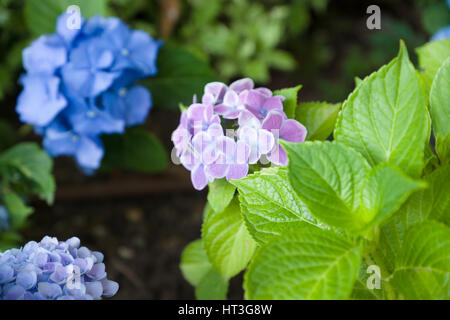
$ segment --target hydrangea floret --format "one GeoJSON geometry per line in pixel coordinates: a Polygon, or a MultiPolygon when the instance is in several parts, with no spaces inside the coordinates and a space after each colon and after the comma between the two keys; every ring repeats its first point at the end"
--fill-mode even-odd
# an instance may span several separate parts
{"type": "Polygon", "coordinates": [[[302,124],[293,119],[288,119],[283,109],[284,96],[274,95],[272,91],[266,88],[255,88],[252,80],[248,78],[235,81],[228,86],[220,82],[213,82],[206,85],[200,104],[194,96],[194,103],[181,113],[180,123],[172,135],[176,155],[184,167],[191,171],[191,178],[194,188],[200,190],[216,179],[226,178],[227,180],[244,178],[249,171],[249,165],[271,163],[277,165],[287,165],[288,160],[285,151],[278,141],[281,139],[292,142],[303,142],[306,137],[307,130],[302,124]]]}
{"type": "Polygon", "coordinates": [[[98,169],[105,151],[100,138],[101,134],[123,133],[126,127],[141,124],[145,121],[152,106],[151,92],[143,86],[135,85],[135,81],[157,74],[156,59],[162,42],[152,39],[145,31],[133,30],[119,19],[114,17],[108,18],[97,16],[82,21],[80,30],[68,28],[68,14],[63,14],[57,20],[56,33],[41,36],[23,51],[23,65],[26,72],[20,79],[23,89],[18,99],[16,109],[22,121],[35,126],[36,132],[44,137],[43,144],[48,153],[53,156],[66,155],[75,157],[79,166],[87,171],[98,169]]]}
{"type": "Polygon", "coordinates": [[[113,297],[117,292],[119,287],[118,283],[107,279],[107,275],[103,261],[104,256],[101,252],[93,251],[80,245],[80,239],[74,237],[62,242],[53,237],[45,236],[40,242],[30,241],[20,249],[11,249],[0,254],[0,300],[89,300],[113,297]]]}

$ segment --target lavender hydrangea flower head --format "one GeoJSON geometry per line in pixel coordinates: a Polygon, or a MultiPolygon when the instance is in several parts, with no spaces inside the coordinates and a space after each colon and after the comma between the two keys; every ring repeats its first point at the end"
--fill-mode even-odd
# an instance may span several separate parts
{"type": "Polygon", "coordinates": [[[81,19],[81,29],[68,29],[67,20],[70,16],[65,13],[58,18],[55,33],[43,36],[32,42],[30,46],[23,51],[23,64],[26,71],[20,81],[24,88],[17,101],[16,110],[23,122],[36,126],[36,131],[44,136],[44,146],[51,156],[65,155],[76,157],[78,165],[86,171],[92,171],[100,166],[105,151],[100,138],[101,134],[123,133],[126,127],[144,123],[152,106],[152,97],[147,88],[134,85],[135,81],[157,74],[156,59],[162,43],[153,39],[143,31],[132,30],[118,18],[107,18],[96,16],[86,20],[81,19]]]}
{"type": "Polygon", "coordinates": [[[244,178],[248,173],[251,165],[256,164],[266,158],[275,165],[287,165],[286,153],[277,140],[282,139],[293,142],[304,142],[306,135],[306,128],[296,120],[288,119],[283,110],[283,103],[284,97],[273,95],[272,91],[266,88],[254,88],[254,82],[250,79],[246,78],[234,82],[228,86],[219,82],[213,82],[206,85],[201,103],[197,103],[194,96],[194,103],[182,112],[180,123],[172,135],[176,153],[182,165],[191,172],[191,178],[194,188],[200,190],[216,179],[226,178],[227,180],[244,178]]]}
{"type": "Polygon", "coordinates": [[[0,300],[91,300],[112,297],[117,293],[119,286],[116,282],[107,279],[102,253],[90,250],[85,247],[80,247],[80,239],[73,237],[66,241],[59,241],[55,238],[46,236],[38,243],[33,240],[20,249],[12,249],[0,254],[0,300]]]}

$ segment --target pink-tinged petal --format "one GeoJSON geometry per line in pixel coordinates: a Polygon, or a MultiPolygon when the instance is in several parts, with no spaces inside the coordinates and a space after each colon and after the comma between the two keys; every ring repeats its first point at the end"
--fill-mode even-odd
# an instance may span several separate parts
{"type": "Polygon", "coordinates": [[[271,97],[273,94],[271,90],[267,88],[261,87],[259,88],[255,88],[254,90],[259,93],[266,97],[271,97]]]}
{"type": "Polygon", "coordinates": [[[247,110],[242,110],[244,111],[241,111],[238,121],[239,126],[246,126],[254,128],[259,128],[261,125],[261,123],[259,119],[251,112],[247,110]]]}
{"type": "Polygon", "coordinates": [[[276,143],[273,150],[268,154],[268,159],[273,163],[278,165],[282,165],[284,166],[288,164],[288,161],[287,154],[283,147],[278,143],[276,143]]]}
{"type": "Polygon", "coordinates": [[[180,161],[183,166],[188,170],[192,170],[199,162],[199,161],[195,156],[192,151],[188,149],[180,156],[180,161]]]}
{"type": "Polygon", "coordinates": [[[235,119],[239,118],[240,115],[242,111],[241,109],[236,109],[236,110],[228,112],[222,116],[224,117],[222,118],[229,119],[235,119]]]}
{"type": "Polygon", "coordinates": [[[223,104],[219,104],[214,107],[214,112],[222,115],[223,114],[227,113],[229,111],[230,107],[227,105],[223,104]]]}
{"type": "Polygon", "coordinates": [[[254,83],[252,79],[248,78],[244,78],[239,80],[238,80],[231,83],[230,88],[232,90],[238,93],[239,93],[245,90],[250,90],[254,88],[254,83]]]}
{"type": "Polygon", "coordinates": [[[284,118],[284,116],[282,112],[275,110],[271,110],[267,115],[265,119],[263,120],[262,125],[262,129],[268,130],[269,131],[274,129],[276,130],[280,130],[283,124],[284,118]]]}
{"type": "Polygon", "coordinates": [[[198,190],[202,190],[207,184],[208,180],[204,171],[204,166],[202,165],[198,165],[198,166],[194,168],[191,172],[191,180],[195,189],[198,190]]]}
{"type": "Polygon", "coordinates": [[[244,178],[248,173],[248,164],[237,164],[230,166],[230,167],[226,176],[227,180],[238,179],[244,178]]]}
{"type": "Polygon", "coordinates": [[[249,158],[251,149],[249,145],[245,142],[241,140],[236,143],[236,163],[239,164],[246,164],[249,158]]]}
{"type": "Polygon", "coordinates": [[[280,131],[280,133],[279,137],[284,140],[291,142],[304,142],[307,134],[307,129],[302,124],[297,121],[292,119],[287,119],[284,123],[280,131]]]}
{"type": "Polygon", "coordinates": [[[209,165],[205,168],[206,175],[210,177],[219,179],[225,177],[228,170],[229,166],[226,162],[226,158],[224,154],[221,154],[215,162],[209,165]]]}
{"type": "Polygon", "coordinates": [[[211,105],[215,104],[216,103],[216,99],[213,95],[209,93],[205,93],[202,98],[202,104],[211,105]]]}
{"type": "Polygon", "coordinates": [[[237,106],[239,102],[239,98],[238,94],[234,91],[230,90],[228,90],[225,95],[224,98],[224,104],[229,106],[232,107],[237,107],[237,106]]]}
{"type": "Polygon", "coordinates": [[[187,110],[187,114],[189,119],[192,121],[202,121],[204,117],[205,109],[205,105],[201,104],[192,104],[187,110]]]}
{"type": "Polygon", "coordinates": [[[275,139],[273,134],[266,130],[262,129],[258,131],[258,148],[259,154],[266,154],[270,152],[273,148],[275,143],[275,139]]]}
{"type": "Polygon", "coordinates": [[[204,116],[203,120],[208,123],[213,120],[212,119],[214,115],[214,107],[211,105],[206,105],[205,107],[204,116]]]}
{"type": "Polygon", "coordinates": [[[269,97],[264,101],[263,108],[265,110],[268,112],[272,110],[276,110],[283,111],[283,105],[280,96],[275,96],[273,97],[269,97]]]}
{"type": "Polygon", "coordinates": [[[223,136],[223,129],[221,125],[216,123],[214,123],[210,125],[207,130],[207,134],[211,136],[212,137],[218,137],[223,136]]]}
{"type": "Polygon", "coordinates": [[[260,108],[261,110],[263,106],[266,98],[261,94],[255,91],[250,91],[247,95],[245,103],[247,109],[253,113],[255,114],[259,114],[260,108]]]}
{"type": "Polygon", "coordinates": [[[227,87],[224,83],[218,82],[211,82],[206,85],[204,90],[205,94],[205,95],[212,96],[213,100],[212,104],[218,103],[222,102],[224,95],[226,91],[227,87]]]}

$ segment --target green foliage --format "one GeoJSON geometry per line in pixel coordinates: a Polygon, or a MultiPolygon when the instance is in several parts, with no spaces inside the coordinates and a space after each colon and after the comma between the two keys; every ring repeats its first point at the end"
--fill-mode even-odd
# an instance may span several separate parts
{"type": "Polygon", "coordinates": [[[289,119],[290,118],[294,118],[295,116],[295,112],[297,107],[298,93],[302,87],[303,86],[299,85],[298,86],[274,91],[274,95],[280,95],[286,98],[283,102],[283,110],[289,119]]]}
{"type": "MultiPolygon", "coordinates": [[[[447,78],[447,62],[436,69],[430,94],[431,107],[429,112],[422,81],[408,57],[405,46],[401,44],[399,56],[378,71],[358,82],[355,89],[344,103],[333,134],[337,141],[309,141],[302,143],[281,142],[289,158],[288,166],[263,168],[242,179],[230,181],[237,189],[239,194],[223,212],[217,212],[207,205],[202,235],[208,258],[213,267],[228,278],[242,270],[250,258],[250,263],[244,275],[244,289],[246,299],[450,299],[450,179],[447,96],[450,88],[447,78]],[[253,238],[259,245],[254,255],[235,243],[242,243],[243,233],[246,239],[253,238]],[[436,134],[436,155],[430,143],[430,117],[436,134]],[[379,283],[380,287],[372,288],[369,284],[379,283]]],[[[337,111],[329,105],[311,103],[307,108],[327,108],[308,126],[316,139],[326,139],[332,132],[337,111]],[[327,127],[323,131],[310,128],[327,127]]],[[[307,116],[303,105],[296,106],[296,91],[292,88],[284,91],[295,109],[297,118],[301,113],[304,120],[316,118],[307,116]]],[[[231,196],[231,191],[225,191],[223,198],[226,203],[231,196]]]]}
{"type": "Polygon", "coordinates": [[[325,140],[330,136],[334,128],[341,105],[340,103],[333,104],[324,102],[307,102],[303,103],[300,103],[296,110],[295,117],[298,121],[305,125],[308,131],[307,136],[307,140],[325,140]]]}
{"type": "Polygon", "coordinates": [[[220,212],[212,210],[205,216],[202,231],[202,237],[207,254],[214,268],[223,276],[227,279],[234,276],[244,269],[251,258],[256,247],[256,243],[252,238],[246,228],[240,212],[239,202],[235,198],[226,209],[220,212]]]}
{"type": "Polygon", "coordinates": [[[232,183],[238,187],[239,193],[239,199],[243,215],[249,231],[256,241],[262,243],[267,242],[291,229],[295,229],[305,223],[316,224],[317,222],[308,211],[305,206],[296,195],[288,180],[287,169],[275,167],[273,168],[267,168],[239,180],[233,180],[232,183]]]}
{"type": "Polygon", "coordinates": [[[99,14],[104,16],[108,16],[107,0],[98,0],[94,1],[90,0],[48,0],[44,1],[36,0],[25,0],[24,14],[26,23],[30,31],[36,36],[44,34],[53,33],[55,30],[56,21],[59,15],[66,11],[69,6],[76,5],[80,7],[81,14],[86,18],[99,14]]]}
{"type": "Polygon", "coordinates": [[[249,268],[245,276],[244,286],[247,299],[345,299],[349,297],[356,278],[361,258],[361,246],[333,232],[312,227],[307,227],[285,234],[261,248],[249,268]]]}
{"type": "Polygon", "coordinates": [[[359,152],[373,165],[383,162],[388,162],[398,166],[408,174],[419,177],[424,166],[424,150],[429,138],[430,128],[429,115],[426,108],[426,102],[418,76],[412,64],[409,60],[406,48],[402,43],[399,55],[388,64],[364,79],[362,83],[353,91],[345,102],[339,115],[334,136],[337,142],[341,142],[353,148],[359,152]]]}
{"type": "Polygon", "coordinates": [[[229,204],[233,198],[236,190],[236,187],[228,182],[225,178],[221,179],[216,179],[211,183],[208,184],[209,188],[207,199],[208,199],[208,203],[212,206],[213,210],[217,212],[222,212],[229,204]]]}
{"type": "Polygon", "coordinates": [[[15,231],[24,226],[27,217],[33,212],[33,208],[27,205],[26,201],[26,197],[36,195],[47,202],[48,204],[52,204],[55,190],[55,182],[51,172],[53,163],[51,158],[34,143],[21,143],[10,148],[0,154],[0,205],[4,205],[9,213],[10,229],[8,232],[0,233],[0,251],[16,245],[20,237],[15,231]]]}
{"type": "Polygon", "coordinates": [[[191,242],[184,250],[181,259],[180,268],[185,278],[192,285],[197,288],[195,291],[197,299],[218,300],[226,299],[226,295],[228,288],[228,281],[212,268],[212,266],[208,259],[206,252],[203,247],[203,241],[201,239],[191,242]]]}
{"type": "Polygon", "coordinates": [[[168,158],[167,152],[161,142],[151,133],[142,127],[131,127],[126,130],[125,134],[106,135],[102,136],[106,151],[102,163],[102,170],[110,170],[114,168],[119,168],[125,170],[147,173],[159,172],[167,168],[168,158]]]}
{"type": "Polygon", "coordinates": [[[433,124],[433,129],[435,136],[439,134],[445,136],[450,134],[450,92],[448,89],[448,85],[450,82],[450,56],[444,62],[437,71],[430,90],[430,111],[433,124]]]}
{"type": "Polygon", "coordinates": [[[216,80],[214,73],[206,63],[185,50],[176,46],[166,43],[161,49],[159,53],[157,62],[158,72],[156,76],[143,81],[144,84],[150,88],[153,97],[154,103],[157,107],[178,108],[179,104],[189,105],[192,101],[193,95],[195,94],[200,97],[206,83],[216,80]]]}

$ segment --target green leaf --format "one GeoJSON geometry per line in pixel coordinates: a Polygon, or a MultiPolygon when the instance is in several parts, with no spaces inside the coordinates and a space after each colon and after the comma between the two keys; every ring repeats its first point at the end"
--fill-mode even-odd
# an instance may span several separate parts
{"type": "Polygon", "coordinates": [[[178,108],[180,102],[185,105],[191,105],[194,93],[200,100],[202,95],[205,84],[216,80],[216,76],[208,65],[204,62],[183,49],[174,46],[166,43],[160,50],[157,63],[158,69],[158,74],[154,77],[143,81],[151,90],[155,107],[165,107],[174,109],[178,108]]]}
{"type": "Polygon", "coordinates": [[[414,193],[393,217],[384,225],[380,228],[379,244],[377,251],[377,255],[384,263],[391,273],[394,267],[394,262],[397,256],[399,250],[404,242],[406,231],[412,226],[428,219],[434,219],[450,225],[450,200],[448,196],[450,193],[450,165],[436,169],[429,175],[423,178],[428,184],[428,188],[414,193]]]}
{"type": "Polygon", "coordinates": [[[361,247],[334,232],[313,227],[304,227],[297,231],[287,233],[264,246],[257,253],[245,275],[244,286],[246,298],[251,299],[348,299],[356,279],[361,259],[361,247]]]}
{"type": "Polygon", "coordinates": [[[126,134],[103,135],[102,139],[105,145],[105,155],[102,164],[102,169],[106,170],[114,168],[120,168],[126,170],[147,173],[152,173],[162,171],[167,167],[168,161],[168,156],[164,146],[154,135],[142,127],[133,127],[127,129],[126,134]]]}
{"type": "Polygon", "coordinates": [[[439,134],[443,136],[450,134],[450,56],[442,65],[437,72],[432,84],[430,91],[430,110],[434,134],[439,134]]]}
{"type": "Polygon", "coordinates": [[[213,269],[211,269],[201,280],[196,288],[195,293],[197,300],[225,300],[228,289],[228,281],[223,278],[218,272],[213,269]]]}
{"type": "Polygon", "coordinates": [[[235,198],[224,211],[218,212],[213,210],[209,211],[205,218],[202,228],[202,237],[207,254],[214,268],[223,276],[228,279],[239,273],[246,267],[254,252],[256,247],[256,243],[250,235],[241,216],[239,202],[235,198]]]}
{"type": "Polygon", "coordinates": [[[368,222],[365,228],[382,222],[388,218],[401,207],[401,206],[413,192],[426,187],[425,183],[414,180],[407,176],[400,170],[392,165],[384,164],[380,164],[371,170],[365,180],[365,184],[361,193],[361,201],[362,207],[358,210],[360,215],[364,217],[368,222]]]}
{"type": "Polygon", "coordinates": [[[44,1],[38,0],[25,0],[24,14],[26,23],[30,31],[36,36],[44,34],[54,33],[56,29],[56,21],[59,15],[66,11],[69,6],[74,5],[78,5],[84,18],[88,18],[98,14],[104,16],[108,15],[107,0],[48,0],[44,1]]]}
{"type": "Polygon", "coordinates": [[[324,141],[326,142],[307,142],[299,144],[283,143],[289,158],[288,166],[290,183],[300,198],[310,210],[311,214],[328,225],[346,229],[351,229],[361,222],[356,212],[360,205],[359,193],[363,186],[364,178],[371,168],[365,159],[357,152],[340,144],[324,141]]]}
{"type": "Polygon", "coordinates": [[[13,173],[18,172],[31,182],[31,191],[37,193],[40,198],[48,202],[49,204],[53,202],[55,187],[55,182],[51,173],[53,162],[51,158],[35,143],[30,143],[26,142],[14,146],[0,155],[0,166],[8,168],[13,171],[8,174],[8,179],[13,180],[12,182],[22,182],[15,180],[15,176],[13,173]]]}
{"type": "Polygon", "coordinates": [[[297,105],[298,97],[298,93],[299,91],[302,87],[302,85],[299,85],[295,87],[282,89],[274,91],[274,95],[280,95],[286,98],[283,102],[283,109],[286,114],[288,118],[294,118],[295,116],[295,112],[297,105]]]}
{"type": "Polygon", "coordinates": [[[255,240],[262,243],[265,243],[291,229],[296,228],[305,222],[313,224],[318,223],[309,213],[304,205],[296,195],[288,180],[287,172],[286,168],[280,167],[267,168],[239,180],[233,180],[232,183],[238,187],[242,213],[249,231],[255,240]]]}
{"type": "Polygon", "coordinates": [[[212,266],[208,259],[206,252],[203,247],[203,243],[201,239],[198,239],[188,244],[184,250],[181,257],[180,269],[185,279],[193,286],[197,286],[205,275],[212,269],[212,266]]]}
{"type": "Polygon", "coordinates": [[[367,272],[369,265],[363,260],[361,264],[359,269],[357,278],[354,285],[351,296],[352,299],[361,300],[384,300],[386,296],[386,293],[382,284],[381,283],[380,289],[375,288],[371,289],[368,288],[367,281],[371,274],[367,272]]]}
{"type": "Polygon", "coordinates": [[[441,166],[446,166],[444,165],[450,164],[450,134],[449,134],[445,136],[444,137],[439,134],[437,134],[435,147],[438,158],[441,166]]]}
{"type": "Polygon", "coordinates": [[[328,225],[349,231],[362,232],[386,219],[397,210],[410,194],[419,188],[423,187],[422,183],[413,180],[391,165],[383,164],[371,169],[364,158],[355,151],[339,143],[324,141],[326,142],[306,142],[301,144],[283,143],[288,153],[289,161],[289,176],[291,184],[312,215],[328,225]]]}
{"type": "Polygon", "coordinates": [[[209,203],[213,209],[217,212],[222,212],[229,204],[233,198],[235,193],[236,187],[230,183],[225,179],[216,179],[211,183],[209,183],[209,189],[207,198],[209,203]]]}
{"type": "Polygon", "coordinates": [[[445,60],[450,56],[450,39],[442,39],[444,40],[433,41],[429,42],[422,46],[416,49],[418,55],[419,61],[419,65],[421,72],[421,76],[423,80],[425,87],[425,92],[428,93],[436,73],[445,60]]]}
{"type": "Polygon", "coordinates": [[[353,91],[345,102],[339,115],[334,134],[336,141],[343,143],[357,150],[373,165],[383,162],[388,162],[398,166],[408,174],[417,177],[421,174],[424,164],[424,150],[430,135],[430,121],[422,88],[416,71],[409,60],[405,45],[401,44],[399,55],[388,64],[364,79],[362,83],[353,91]]]}
{"type": "Polygon", "coordinates": [[[13,192],[9,191],[3,193],[3,201],[6,207],[10,214],[11,224],[11,228],[14,229],[21,227],[28,216],[33,212],[33,208],[27,206],[24,202],[20,197],[20,196],[13,192]]]}
{"type": "Polygon", "coordinates": [[[306,103],[301,103],[297,108],[295,118],[300,122],[306,126],[308,132],[307,135],[307,140],[326,140],[332,133],[341,107],[341,103],[334,104],[323,102],[308,102],[306,103]]]}
{"type": "Polygon", "coordinates": [[[421,300],[428,299],[450,299],[450,228],[437,222],[432,221],[428,221],[412,227],[407,232],[401,249],[395,264],[395,271],[390,282],[400,293],[400,297],[407,299],[421,300]]]}

